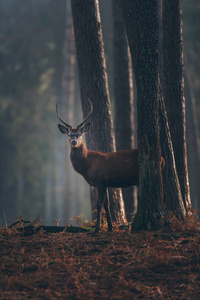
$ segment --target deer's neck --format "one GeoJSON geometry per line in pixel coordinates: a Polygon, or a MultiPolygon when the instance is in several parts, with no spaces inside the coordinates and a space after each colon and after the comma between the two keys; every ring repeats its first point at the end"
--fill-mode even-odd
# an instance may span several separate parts
{"type": "Polygon", "coordinates": [[[75,170],[76,171],[82,175],[85,174],[86,170],[87,170],[87,163],[86,159],[87,155],[87,151],[88,151],[83,142],[79,147],[71,148],[70,158],[73,166],[75,170]]]}

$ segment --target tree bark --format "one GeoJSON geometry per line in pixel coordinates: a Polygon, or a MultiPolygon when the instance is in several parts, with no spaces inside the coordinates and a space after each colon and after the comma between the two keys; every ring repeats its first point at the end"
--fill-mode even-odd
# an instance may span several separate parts
{"type": "Polygon", "coordinates": [[[190,208],[191,204],[190,195],[188,175],[186,141],[185,103],[184,90],[183,65],[183,56],[182,33],[182,9],[181,0],[167,1],[169,0],[163,0],[163,49],[164,71],[164,96],[166,107],[173,146],[177,170],[183,199],[186,210],[190,208]]]}
{"type": "MultiPolygon", "coordinates": [[[[196,105],[195,101],[194,96],[191,89],[187,71],[185,73],[185,87],[186,109],[186,113],[187,135],[187,146],[188,160],[189,178],[191,190],[191,200],[193,209],[197,209],[198,215],[200,215],[200,183],[199,185],[200,179],[200,152],[199,154],[200,146],[198,128],[197,124],[196,109],[196,105]]],[[[186,57],[185,60],[186,62],[186,57]]]]}
{"type": "Polygon", "coordinates": [[[158,9],[159,25],[159,66],[160,66],[159,70],[160,78],[161,87],[163,87],[164,78],[163,69],[164,69],[163,62],[163,28],[162,23],[163,7],[163,0],[158,0],[158,9]]]}
{"type": "Polygon", "coordinates": [[[169,127],[165,105],[163,98],[162,93],[160,93],[159,118],[160,116],[160,133],[161,153],[165,160],[165,166],[163,172],[163,178],[164,201],[166,212],[172,212],[179,215],[183,220],[186,212],[183,200],[179,181],[175,162],[174,153],[169,127]]]}
{"type": "Polygon", "coordinates": [[[133,230],[148,229],[156,229],[160,227],[160,221],[164,213],[163,193],[161,167],[160,165],[161,155],[159,135],[158,109],[160,93],[159,84],[159,78],[158,74],[159,70],[158,41],[158,9],[156,0],[134,1],[127,1],[123,0],[123,6],[124,16],[134,69],[137,87],[137,101],[138,123],[138,137],[139,159],[139,178],[138,201],[138,209],[132,227],[133,230]]]}
{"type": "MultiPolygon", "coordinates": [[[[174,212],[178,215],[184,218],[186,211],[184,205],[182,196],[175,162],[174,153],[168,121],[165,105],[162,93],[161,91],[160,98],[159,112],[160,122],[160,131],[161,153],[165,160],[165,167],[162,173],[163,175],[163,180],[164,200],[166,211],[170,212],[174,212]]],[[[159,62],[160,67],[159,71],[160,75],[160,82],[162,88],[164,84],[164,80],[163,49],[163,28],[162,24],[163,8],[163,0],[158,0],[158,5],[159,27],[159,37],[160,59],[160,64],[159,62]]]]}
{"type": "MultiPolygon", "coordinates": [[[[134,98],[133,89],[133,82],[132,65],[130,51],[128,44],[126,32],[124,24],[122,8],[121,4],[121,0],[113,0],[112,4],[113,16],[113,59],[114,81],[115,110],[115,129],[116,147],[117,151],[122,150],[129,149],[134,147],[134,125],[133,96],[134,98]]],[[[132,217],[133,213],[135,214],[137,209],[137,199],[138,198],[134,199],[134,194],[133,187],[129,187],[127,188],[123,188],[122,190],[126,213],[127,218],[129,221],[132,217]]]]}
{"type": "MultiPolygon", "coordinates": [[[[94,106],[92,121],[92,130],[87,134],[86,139],[88,148],[92,150],[99,150],[104,152],[115,151],[115,141],[113,131],[113,126],[108,88],[108,85],[104,52],[102,34],[101,24],[98,1],[96,0],[71,0],[75,36],[79,73],[79,80],[83,113],[85,117],[88,114],[89,108],[88,98],[90,98],[94,106]]],[[[124,204],[122,198],[121,191],[113,188],[110,194],[111,210],[112,215],[118,223],[125,223],[125,215],[124,204]]],[[[92,196],[92,202],[96,201],[92,196]]]]}

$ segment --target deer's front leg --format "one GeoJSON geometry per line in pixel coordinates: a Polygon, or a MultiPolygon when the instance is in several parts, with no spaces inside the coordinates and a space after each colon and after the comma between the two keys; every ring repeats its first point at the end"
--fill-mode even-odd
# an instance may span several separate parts
{"type": "Polygon", "coordinates": [[[101,227],[101,213],[105,198],[106,192],[106,188],[98,188],[98,195],[97,210],[97,221],[95,233],[98,233],[101,227]]]}
{"type": "Polygon", "coordinates": [[[109,194],[107,189],[106,188],[106,192],[104,206],[106,212],[108,227],[108,231],[112,231],[113,227],[112,222],[110,211],[110,207],[109,194]]]}

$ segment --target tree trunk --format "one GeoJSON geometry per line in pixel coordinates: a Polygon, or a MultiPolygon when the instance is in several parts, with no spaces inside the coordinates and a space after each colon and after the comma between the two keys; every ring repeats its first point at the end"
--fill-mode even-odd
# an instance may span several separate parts
{"type": "Polygon", "coordinates": [[[46,183],[45,189],[45,223],[46,225],[50,225],[51,224],[52,216],[52,207],[53,197],[52,193],[53,177],[53,168],[51,164],[49,163],[47,167],[47,174],[45,179],[46,183]]]}
{"type": "Polygon", "coordinates": [[[196,105],[194,97],[190,87],[190,84],[187,72],[186,70],[185,75],[185,87],[186,109],[186,113],[187,135],[187,143],[188,163],[189,175],[191,191],[191,200],[193,209],[197,210],[198,214],[200,214],[200,158],[200,152],[199,154],[200,146],[198,128],[197,124],[196,109],[196,105]]]}
{"type": "Polygon", "coordinates": [[[164,78],[163,69],[164,69],[163,62],[163,45],[162,47],[163,41],[163,29],[162,22],[163,6],[163,0],[158,0],[158,9],[159,25],[159,67],[160,65],[159,69],[160,79],[161,87],[163,87],[164,78]]]}
{"type": "Polygon", "coordinates": [[[142,1],[138,0],[132,1],[123,0],[123,4],[124,16],[132,59],[136,79],[137,89],[138,134],[139,162],[139,178],[138,201],[138,209],[132,227],[133,230],[149,229],[156,229],[160,227],[160,221],[164,213],[162,179],[161,168],[160,164],[161,156],[159,133],[158,110],[160,93],[158,72],[159,70],[158,43],[158,9],[156,0],[148,0],[142,1]]]}
{"type": "MultiPolygon", "coordinates": [[[[65,32],[64,55],[64,63],[63,67],[62,86],[63,94],[62,99],[63,104],[62,113],[70,124],[74,124],[74,114],[75,80],[75,44],[73,26],[72,18],[71,5],[69,1],[66,1],[66,23],[65,32]]],[[[77,190],[76,186],[76,182],[77,176],[72,168],[71,163],[69,159],[64,159],[64,173],[62,177],[63,181],[63,194],[62,215],[65,220],[65,225],[68,218],[74,216],[76,210],[77,202],[76,204],[77,199],[74,192],[73,195],[73,201],[69,196],[72,190],[74,191],[77,190]]],[[[63,147],[63,151],[66,157],[70,151],[70,147],[68,142],[64,139],[63,147]]]]}
{"type": "MultiPolygon", "coordinates": [[[[165,167],[163,171],[163,180],[164,200],[166,211],[174,212],[183,218],[186,212],[185,209],[181,192],[180,185],[177,173],[172,142],[171,137],[165,105],[162,93],[161,92],[160,99],[159,113],[160,121],[160,134],[161,152],[166,162],[165,167]]],[[[162,88],[164,84],[164,80],[163,49],[163,28],[162,24],[163,6],[163,0],[158,0],[158,5],[159,27],[159,37],[160,59],[160,70],[159,68],[161,86],[162,88]]]]}
{"type": "Polygon", "coordinates": [[[163,49],[164,71],[164,96],[168,118],[175,158],[176,165],[183,199],[186,210],[191,206],[189,186],[187,161],[186,140],[185,108],[184,88],[183,67],[183,57],[182,34],[182,13],[181,0],[167,1],[169,0],[163,0],[163,49]]]}
{"type": "MultiPolygon", "coordinates": [[[[134,147],[134,123],[133,116],[134,118],[133,103],[133,82],[132,65],[130,52],[129,48],[124,24],[122,8],[121,4],[121,0],[113,0],[113,33],[114,37],[113,44],[113,53],[114,85],[115,107],[115,129],[116,147],[117,151],[122,150],[129,149],[134,147]]],[[[133,187],[129,187],[127,188],[123,188],[122,190],[126,213],[127,218],[130,222],[132,215],[136,213],[137,207],[137,199],[134,199],[133,187]]]]}
{"type": "MultiPolygon", "coordinates": [[[[56,149],[55,166],[55,180],[56,188],[55,192],[56,200],[56,215],[54,212],[55,217],[60,220],[62,225],[64,216],[63,211],[63,205],[66,200],[66,193],[64,193],[64,185],[66,177],[66,171],[64,167],[65,155],[66,151],[65,150],[65,144],[63,139],[60,139],[59,133],[57,132],[56,140],[55,142],[57,150],[56,149]]],[[[62,22],[55,22],[54,32],[55,46],[55,91],[57,99],[62,99],[63,93],[62,87],[63,65],[64,61],[63,60],[63,48],[65,36],[64,35],[64,28],[62,22]]],[[[62,2],[58,2],[60,3],[56,5],[54,4],[55,13],[62,9],[65,9],[62,2]]]]}
{"type": "Polygon", "coordinates": [[[164,200],[166,211],[175,213],[183,219],[186,213],[186,212],[182,196],[176,167],[172,142],[169,127],[165,105],[162,94],[160,92],[159,118],[160,116],[160,133],[161,153],[165,160],[165,166],[163,172],[162,171],[163,176],[163,180],[164,200]]]}
{"type": "MultiPolygon", "coordinates": [[[[89,149],[98,150],[105,152],[110,151],[115,151],[115,142],[113,132],[113,125],[112,121],[107,77],[102,35],[101,23],[100,18],[98,2],[97,0],[75,0],[71,1],[73,18],[79,72],[79,79],[82,105],[84,116],[88,113],[89,109],[88,96],[91,100],[94,108],[92,122],[92,128],[86,137],[87,145],[89,149]]],[[[111,212],[118,223],[125,223],[125,214],[124,205],[120,190],[112,189],[112,193],[110,198],[111,206],[111,212]]],[[[92,202],[96,201],[92,196],[92,202]]]]}

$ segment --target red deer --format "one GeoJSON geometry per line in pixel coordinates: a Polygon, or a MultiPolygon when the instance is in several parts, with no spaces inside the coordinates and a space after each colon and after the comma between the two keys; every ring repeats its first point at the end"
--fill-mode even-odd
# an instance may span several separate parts
{"type": "Polygon", "coordinates": [[[108,230],[112,232],[112,224],[109,207],[109,202],[107,190],[108,187],[126,187],[136,185],[138,185],[139,180],[138,167],[138,149],[132,149],[114,152],[106,152],[106,153],[88,150],[85,145],[82,136],[89,131],[91,123],[87,121],[93,111],[93,106],[90,100],[90,112],[83,121],[75,128],[67,124],[60,115],[58,109],[58,103],[56,106],[57,115],[60,120],[65,126],[58,124],[59,130],[64,134],[68,134],[71,150],[70,157],[72,165],[76,172],[80,173],[91,186],[98,188],[97,218],[97,223],[95,232],[98,233],[101,227],[101,211],[104,204],[108,225],[108,230]]]}

